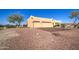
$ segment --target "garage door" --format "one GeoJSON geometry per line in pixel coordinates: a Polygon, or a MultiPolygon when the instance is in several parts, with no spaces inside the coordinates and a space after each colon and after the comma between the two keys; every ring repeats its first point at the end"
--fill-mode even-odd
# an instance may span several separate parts
{"type": "Polygon", "coordinates": [[[34,22],[33,27],[36,28],[42,27],[41,24],[42,23],[35,23],[34,22]]]}

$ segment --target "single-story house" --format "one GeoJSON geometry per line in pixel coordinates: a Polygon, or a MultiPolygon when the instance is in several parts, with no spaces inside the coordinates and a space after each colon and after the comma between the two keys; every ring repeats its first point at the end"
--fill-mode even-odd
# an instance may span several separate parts
{"type": "Polygon", "coordinates": [[[61,24],[55,20],[50,19],[48,18],[44,18],[32,16],[30,16],[27,21],[27,27],[34,28],[44,28],[49,27],[53,27],[57,24],[59,24],[57,23],[61,24]]]}

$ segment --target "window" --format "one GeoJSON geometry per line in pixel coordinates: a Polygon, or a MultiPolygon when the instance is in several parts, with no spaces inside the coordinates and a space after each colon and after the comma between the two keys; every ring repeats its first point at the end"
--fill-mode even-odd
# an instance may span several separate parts
{"type": "Polygon", "coordinates": [[[39,22],[41,21],[33,21],[33,23],[39,22]]]}
{"type": "Polygon", "coordinates": [[[42,23],[52,23],[47,21],[46,21],[42,21],[42,23]]]}

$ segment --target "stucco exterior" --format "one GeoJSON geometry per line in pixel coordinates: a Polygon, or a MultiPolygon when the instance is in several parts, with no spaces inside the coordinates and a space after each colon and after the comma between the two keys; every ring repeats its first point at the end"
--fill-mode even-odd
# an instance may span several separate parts
{"type": "Polygon", "coordinates": [[[55,25],[56,21],[51,19],[38,17],[32,16],[30,16],[27,21],[27,26],[31,28],[40,28],[53,27],[55,25]]]}

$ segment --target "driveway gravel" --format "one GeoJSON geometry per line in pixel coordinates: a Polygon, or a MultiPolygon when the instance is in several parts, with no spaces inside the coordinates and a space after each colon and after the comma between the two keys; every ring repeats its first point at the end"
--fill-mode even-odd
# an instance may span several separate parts
{"type": "Polygon", "coordinates": [[[37,29],[32,28],[34,29],[24,28],[15,28],[17,29],[13,29],[1,30],[0,33],[0,49],[7,50],[78,50],[79,48],[79,29],[65,30],[62,31],[62,30],[57,31],[53,30],[55,31],[51,30],[51,31],[49,30],[45,31],[47,30],[37,29]]]}

